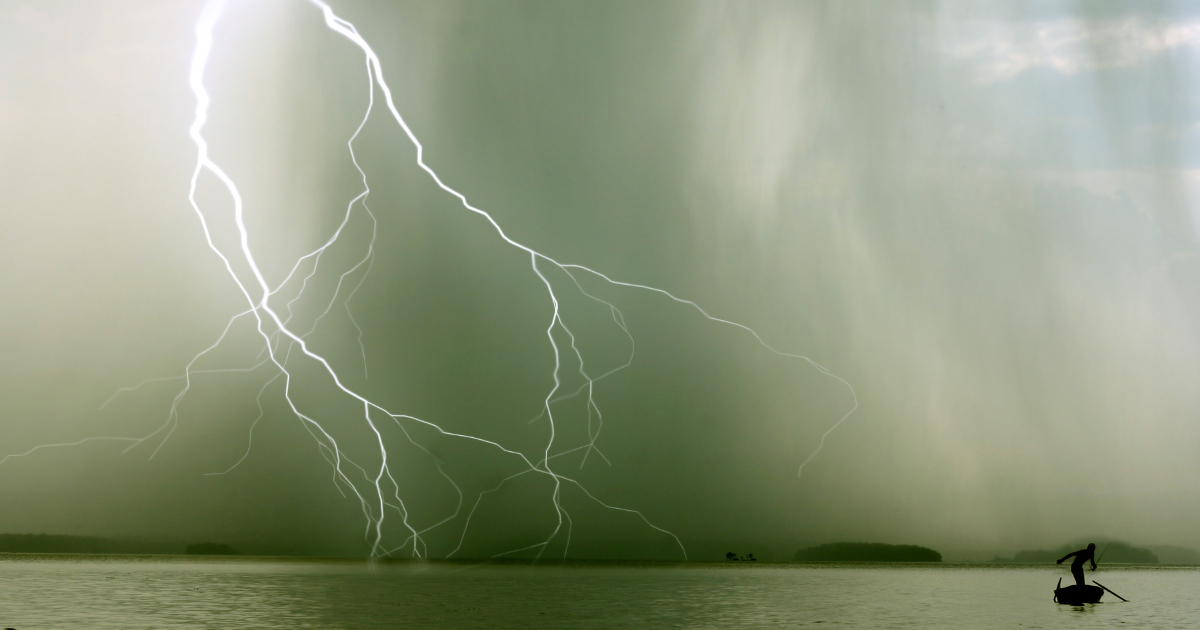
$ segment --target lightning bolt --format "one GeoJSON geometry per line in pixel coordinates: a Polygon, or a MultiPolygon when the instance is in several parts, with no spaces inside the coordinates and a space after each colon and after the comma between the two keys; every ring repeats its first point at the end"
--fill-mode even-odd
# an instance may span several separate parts
{"type": "Polygon", "coordinates": [[[777,350],[747,325],[714,316],[696,303],[656,287],[621,281],[582,265],[561,262],[510,237],[489,213],[471,204],[464,195],[448,185],[424,160],[424,147],[396,107],[378,56],[352,23],[340,17],[323,0],[308,0],[321,12],[327,27],[362,50],[368,83],[368,104],[364,116],[347,143],[353,165],[361,177],[362,191],[348,202],[340,223],[323,245],[297,259],[284,279],[272,288],[258,265],[244,219],[244,201],[234,180],[211,158],[204,132],[211,100],[202,80],[213,45],[213,30],[222,13],[226,0],[207,0],[195,26],[196,41],[188,81],[196,100],[195,115],[188,133],[198,152],[187,195],[211,251],[217,256],[244,299],[246,308],[229,319],[218,338],[186,363],[182,375],[153,378],[115,392],[102,408],[119,396],[155,382],[184,381],[171,403],[166,419],[156,430],[140,438],[98,437],[71,443],[46,444],[3,458],[24,457],[42,449],[73,446],[92,441],[117,441],[128,444],[125,451],[156,441],[152,459],[179,426],[179,406],[192,387],[194,377],[204,374],[253,372],[266,368],[273,372],[256,396],[259,413],[251,425],[245,454],[227,470],[208,474],[223,475],[233,470],[250,455],[254,429],[263,417],[262,396],[273,383],[282,382],[282,399],[315,441],[321,454],[330,465],[337,491],[357,499],[365,519],[364,537],[371,546],[371,557],[390,556],[406,551],[416,558],[430,555],[425,535],[461,517],[465,502],[464,492],[425,445],[415,439],[410,429],[422,428],[447,438],[485,445],[518,464],[522,469],[476,495],[449,558],[460,550],[481,502],[513,479],[533,475],[547,478],[553,485],[548,497],[557,519],[547,536],[538,543],[500,553],[496,557],[535,550],[539,558],[559,536],[563,537],[563,558],[568,554],[573,522],[562,502],[564,489],[571,488],[603,508],[636,516],[647,526],[671,538],[685,560],[688,552],[676,534],[650,521],[641,511],[608,503],[552,465],[561,457],[584,451],[580,469],[592,453],[609,462],[596,444],[603,428],[603,416],[594,396],[596,383],[632,365],[636,344],[618,307],[586,290],[580,278],[588,277],[614,287],[651,292],[688,307],[708,321],[741,329],[772,354],[802,361],[848,388],[854,406],[823,434],[819,446],[798,466],[797,475],[822,450],[826,438],[859,407],[853,386],[807,356],[777,350]],[[348,305],[371,271],[375,256],[376,218],[366,203],[371,190],[353,146],[376,107],[376,91],[382,94],[386,110],[416,149],[416,164],[440,189],[457,200],[462,208],[487,221],[499,238],[528,257],[530,271],[539,279],[552,310],[544,332],[554,356],[553,385],[542,400],[541,411],[529,424],[545,420],[549,435],[537,455],[529,455],[492,440],[447,430],[435,422],[390,410],[349,386],[327,358],[312,349],[307,341],[338,301],[350,277],[358,275],[342,304],[356,330],[365,379],[368,365],[361,330],[348,305]],[[372,463],[364,466],[349,458],[322,421],[301,409],[293,397],[294,377],[289,363],[306,360],[348,400],[361,410],[361,422],[373,438],[372,463]],[[420,528],[401,495],[382,426],[398,427],[410,445],[428,456],[440,475],[457,492],[457,505],[450,515],[420,528]],[[552,269],[569,279],[567,286],[607,311],[629,340],[629,354],[623,364],[593,376],[560,309],[560,294],[546,273],[552,269]],[[341,237],[356,207],[360,205],[371,221],[371,239],[362,258],[340,275],[330,300],[305,332],[295,329],[293,305],[306,293],[324,255],[341,237]],[[238,238],[236,252],[228,254],[215,243],[206,214],[196,196],[201,177],[214,177],[232,202],[238,238]],[[198,362],[225,343],[235,323],[250,319],[264,347],[253,366],[196,370],[198,362]],[[588,440],[584,444],[556,452],[557,427],[554,404],[586,394],[588,440]],[[565,392],[561,375],[566,354],[574,358],[583,385],[565,392]],[[299,291],[281,307],[272,301],[311,261],[311,269],[300,281],[299,291]],[[405,536],[396,544],[387,543],[384,526],[389,512],[398,515],[405,536]],[[244,280],[234,268],[234,259],[253,277],[244,280]]]}

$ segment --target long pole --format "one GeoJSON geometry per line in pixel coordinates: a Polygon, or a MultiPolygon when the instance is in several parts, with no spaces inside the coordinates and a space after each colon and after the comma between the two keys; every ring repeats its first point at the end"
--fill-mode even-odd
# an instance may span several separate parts
{"type": "Polygon", "coordinates": [[[1106,591],[1119,598],[1124,602],[1129,602],[1127,600],[1098,582],[1093,580],[1094,583],[1099,586],[1106,591]]]}

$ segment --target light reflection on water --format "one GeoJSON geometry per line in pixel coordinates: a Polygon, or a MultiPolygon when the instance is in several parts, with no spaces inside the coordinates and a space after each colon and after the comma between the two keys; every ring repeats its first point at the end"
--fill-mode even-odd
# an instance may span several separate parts
{"type": "Polygon", "coordinates": [[[600,564],[530,565],[387,564],[372,566],[363,561],[0,555],[0,627],[164,629],[185,628],[604,628],[1073,628],[1191,628],[1199,625],[1200,568],[1104,567],[1094,576],[1132,602],[1126,605],[1106,594],[1103,604],[1074,608],[1052,603],[1052,587],[1067,570],[1054,566],[881,565],[711,564],[665,565],[600,564]]]}

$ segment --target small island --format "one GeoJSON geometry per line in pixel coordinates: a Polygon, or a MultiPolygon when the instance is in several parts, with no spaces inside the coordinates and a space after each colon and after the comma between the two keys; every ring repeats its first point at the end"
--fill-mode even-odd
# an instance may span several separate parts
{"type": "Polygon", "coordinates": [[[931,549],[914,545],[893,545],[878,543],[841,542],[825,544],[800,550],[795,554],[794,561],[805,562],[942,562],[941,553],[931,549]]]}
{"type": "Polygon", "coordinates": [[[190,555],[242,555],[239,551],[225,544],[207,543],[199,543],[186,545],[185,554],[190,555]]]}

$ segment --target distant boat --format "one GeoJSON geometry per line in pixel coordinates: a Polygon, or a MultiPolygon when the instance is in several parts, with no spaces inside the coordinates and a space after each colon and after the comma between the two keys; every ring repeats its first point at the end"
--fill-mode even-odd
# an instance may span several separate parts
{"type": "Polygon", "coordinates": [[[1061,582],[1061,577],[1054,592],[1054,601],[1060,604],[1076,606],[1089,603],[1098,603],[1105,591],[1098,586],[1086,585],[1070,585],[1067,587],[1061,587],[1061,582]]]}

